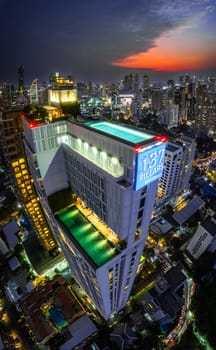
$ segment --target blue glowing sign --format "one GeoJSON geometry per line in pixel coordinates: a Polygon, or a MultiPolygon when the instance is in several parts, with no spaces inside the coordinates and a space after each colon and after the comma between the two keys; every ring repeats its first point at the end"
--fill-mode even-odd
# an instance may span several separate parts
{"type": "Polygon", "coordinates": [[[164,159],[165,155],[166,143],[162,143],[162,144],[145,149],[146,148],[140,149],[138,154],[137,152],[136,159],[135,179],[134,188],[136,190],[138,190],[143,187],[161,177],[163,172],[164,159]]]}

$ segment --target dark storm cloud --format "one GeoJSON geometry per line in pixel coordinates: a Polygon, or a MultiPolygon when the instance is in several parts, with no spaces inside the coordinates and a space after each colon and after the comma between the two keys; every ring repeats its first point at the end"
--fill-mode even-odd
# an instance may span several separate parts
{"type": "Polygon", "coordinates": [[[154,45],[155,38],[173,28],[180,26],[196,11],[200,11],[211,5],[211,1],[194,0],[190,2],[183,0],[155,0],[151,2],[146,0],[109,0],[105,1],[93,0],[42,0],[32,1],[22,0],[18,2],[14,0],[0,0],[0,17],[1,29],[0,33],[1,49],[0,79],[11,79],[11,73],[15,75],[19,65],[24,64],[26,74],[31,79],[38,77],[47,78],[51,71],[56,70],[66,74],[71,72],[80,77],[103,78],[117,72],[117,69],[111,66],[112,61],[133,54],[145,51],[154,45]]]}

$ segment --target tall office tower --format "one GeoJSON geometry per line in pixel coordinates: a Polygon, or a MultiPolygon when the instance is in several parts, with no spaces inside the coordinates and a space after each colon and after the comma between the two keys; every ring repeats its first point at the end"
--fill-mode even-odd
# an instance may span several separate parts
{"type": "Polygon", "coordinates": [[[216,76],[209,76],[208,79],[208,88],[210,92],[215,93],[216,93],[216,76]]]}
{"type": "Polygon", "coordinates": [[[161,110],[163,105],[162,102],[162,97],[163,95],[161,90],[156,88],[154,89],[153,89],[151,97],[152,103],[151,101],[152,105],[152,109],[155,113],[159,113],[161,110]]]}
{"type": "Polygon", "coordinates": [[[190,177],[192,173],[192,163],[194,159],[196,147],[196,143],[194,139],[185,135],[183,135],[181,139],[176,140],[176,143],[168,143],[165,155],[165,160],[163,173],[159,181],[158,190],[157,206],[171,199],[175,200],[175,198],[177,199],[180,194],[189,189],[189,183],[190,177]]]}
{"type": "Polygon", "coordinates": [[[211,96],[211,98],[209,100],[207,112],[209,116],[209,122],[208,135],[211,136],[215,137],[216,133],[216,96],[211,96]]]}
{"type": "Polygon", "coordinates": [[[196,95],[196,85],[195,81],[194,81],[190,82],[191,83],[185,85],[185,88],[188,90],[184,91],[187,93],[188,97],[192,98],[193,97],[196,95]]]}
{"type": "Polygon", "coordinates": [[[191,80],[190,76],[186,73],[183,79],[184,84],[188,84],[192,81],[191,80]]]}
{"type": "Polygon", "coordinates": [[[175,87],[174,96],[174,103],[180,106],[182,101],[182,95],[183,89],[182,89],[178,86],[175,87]]]}
{"type": "Polygon", "coordinates": [[[167,103],[174,103],[175,95],[175,84],[174,80],[168,80],[167,83],[167,103]]]}
{"type": "Polygon", "coordinates": [[[138,92],[139,90],[139,77],[138,73],[137,73],[133,75],[133,80],[132,89],[134,92],[138,92]]]}
{"type": "Polygon", "coordinates": [[[19,67],[18,72],[18,80],[19,92],[22,93],[24,92],[24,67],[23,65],[19,67]]]}
{"type": "Polygon", "coordinates": [[[30,103],[33,104],[37,104],[39,103],[38,88],[38,79],[34,79],[32,82],[32,83],[30,87],[30,103]]]}
{"type": "Polygon", "coordinates": [[[208,133],[209,125],[208,102],[208,95],[206,83],[200,82],[196,90],[196,109],[195,124],[198,134],[203,134],[207,135],[208,133]]]}
{"type": "Polygon", "coordinates": [[[124,79],[123,86],[124,84],[124,89],[127,90],[133,90],[131,91],[138,92],[139,90],[139,76],[136,72],[136,74],[130,74],[125,76],[124,79]]]}
{"type": "Polygon", "coordinates": [[[36,192],[34,186],[28,167],[23,145],[23,122],[22,124],[23,109],[17,110],[10,109],[8,110],[4,110],[2,117],[2,141],[4,153],[7,164],[11,170],[12,180],[13,184],[16,189],[16,194],[21,203],[24,205],[26,212],[33,224],[41,242],[48,251],[52,252],[58,247],[45,218],[36,192]]]}
{"type": "Polygon", "coordinates": [[[184,76],[182,75],[180,76],[179,77],[179,84],[180,86],[184,86],[184,76]]]}
{"type": "Polygon", "coordinates": [[[125,75],[123,83],[125,91],[126,90],[132,90],[133,84],[133,75],[131,74],[127,75],[125,75]]]}
{"type": "Polygon", "coordinates": [[[164,157],[167,138],[163,136],[156,136],[114,123],[98,121],[99,122],[77,123],[67,119],[48,124],[36,124],[33,128],[28,121],[24,119],[24,140],[30,166],[38,189],[38,193],[46,213],[55,231],[59,243],[70,265],[73,276],[86,292],[105,319],[109,319],[111,315],[120,310],[125,306],[131,291],[148,232],[149,223],[157,191],[158,179],[163,172],[164,157]],[[63,203],[55,212],[55,217],[47,202],[64,189],[68,189],[72,192],[70,204],[63,203]],[[37,164],[37,172],[34,165],[37,164]]]}
{"type": "Polygon", "coordinates": [[[186,118],[187,122],[191,123],[189,124],[193,124],[195,123],[196,107],[196,100],[194,96],[192,97],[188,97],[188,94],[186,97],[186,118]]]}
{"type": "Polygon", "coordinates": [[[178,92],[177,95],[177,97],[179,93],[180,97],[175,100],[176,102],[179,106],[179,124],[183,124],[181,123],[187,121],[187,115],[186,100],[187,96],[183,87],[181,87],[178,92]]]}
{"type": "Polygon", "coordinates": [[[143,78],[143,92],[144,96],[148,97],[150,92],[150,86],[149,77],[148,75],[144,75],[143,78]]]}
{"type": "Polygon", "coordinates": [[[163,114],[161,114],[160,119],[161,124],[165,125],[168,129],[170,129],[179,125],[179,106],[176,104],[169,104],[165,106],[165,110],[163,114]]]}

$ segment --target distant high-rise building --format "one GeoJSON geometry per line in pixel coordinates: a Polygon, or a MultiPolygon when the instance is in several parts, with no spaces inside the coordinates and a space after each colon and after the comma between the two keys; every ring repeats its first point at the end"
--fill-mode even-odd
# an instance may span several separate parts
{"type": "Polygon", "coordinates": [[[179,106],[176,104],[168,104],[165,106],[165,110],[164,113],[161,114],[160,119],[161,124],[165,125],[168,129],[179,126],[178,125],[178,120],[179,106]]]}
{"type": "Polygon", "coordinates": [[[196,107],[195,124],[198,134],[205,134],[207,135],[209,127],[209,118],[208,107],[209,103],[208,98],[208,93],[206,84],[202,82],[200,82],[196,90],[196,107]]]}
{"type": "Polygon", "coordinates": [[[185,85],[190,83],[191,82],[191,78],[190,78],[189,74],[186,73],[184,76],[183,81],[185,85]]]}
{"type": "Polygon", "coordinates": [[[209,99],[208,107],[207,110],[209,123],[208,132],[208,136],[213,137],[215,137],[216,133],[216,96],[215,98],[209,99]]]}
{"type": "Polygon", "coordinates": [[[24,92],[24,67],[23,65],[19,67],[18,72],[18,80],[19,92],[22,93],[24,92]]]}
{"type": "Polygon", "coordinates": [[[208,84],[209,92],[216,93],[216,76],[209,76],[208,79],[208,84]]]}
{"type": "Polygon", "coordinates": [[[54,106],[61,107],[66,104],[77,103],[77,90],[76,85],[72,77],[70,75],[68,78],[64,78],[57,73],[53,74],[51,74],[50,79],[50,85],[48,88],[48,104],[54,106]]]}
{"type": "Polygon", "coordinates": [[[133,75],[133,84],[132,88],[134,92],[138,92],[139,90],[139,84],[140,86],[139,81],[139,77],[138,73],[137,73],[133,75]]]}
{"type": "Polygon", "coordinates": [[[172,103],[170,104],[174,103],[175,97],[175,84],[174,80],[168,80],[167,83],[167,91],[166,89],[167,95],[167,103],[172,103]]]}
{"type": "Polygon", "coordinates": [[[150,86],[149,77],[148,75],[144,75],[143,78],[143,97],[144,101],[149,101],[150,93],[151,91],[150,86]]]}
{"type": "Polygon", "coordinates": [[[158,201],[159,203],[171,198],[176,192],[179,176],[180,172],[181,162],[183,151],[182,147],[173,143],[168,142],[165,158],[164,168],[162,176],[159,181],[158,190],[158,201]]]}
{"type": "Polygon", "coordinates": [[[159,113],[161,111],[162,107],[162,97],[163,95],[161,90],[162,89],[154,88],[152,92],[151,98],[152,102],[152,109],[155,113],[159,113]]]}
{"type": "Polygon", "coordinates": [[[125,75],[123,85],[124,85],[124,89],[127,90],[132,90],[133,84],[133,75],[131,74],[127,75],[125,75]]]}
{"type": "Polygon", "coordinates": [[[38,88],[38,79],[34,79],[30,87],[30,103],[33,104],[37,104],[39,103],[38,88]]]}
{"type": "Polygon", "coordinates": [[[185,135],[174,143],[168,142],[167,148],[166,150],[164,168],[162,176],[159,181],[157,205],[164,202],[168,200],[177,198],[180,194],[189,189],[189,183],[190,177],[192,173],[192,164],[195,156],[196,144],[195,139],[194,139],[185,135]]]}
{"type": "Polygon", "coordinates": [[[177,194],[189,189],[189,183],[192,172],[192,166],[195,156],[196,146],[196,142],[195,138],[190,137],[186,135],[183,135],[182,138],[177,140],[179,145],[181,145],[183,150],[182,155],[180,170],[179,177],[177,183],[177,194]]]}
{"type": "Polygon", "coordinates": [[[134,92],[138,92],[139,90],[139,76],[136,72],[136,74],[130,74],[125,76],[124,79],[123,86],[124,84],[124,89],[127,90],[132,90],[134,92]]]}
{"type": "Polygon", "coordinates": [[[97,122],[77,123],[70,120],[61,120],[50,124],[46,123],[32,127],[26,119],[24,125],[24,136],[27,155],[40,198],[48,218],[52,225],[59,243],[70,265],[73,276],[86,292],[106,320],[124,307],[130,295],[148,232],[148,228],[156,195],[158,180],[162,173],[163,169],[166,140],[166,136],[157,136],[131,128],[108,122],[97,122]],[[70,202],[57,203],[59,208],[52,212],[46,200],[66,189],[71,192],[70,202]],[[49,139],[43,136],[49,134],[49,139]]]}

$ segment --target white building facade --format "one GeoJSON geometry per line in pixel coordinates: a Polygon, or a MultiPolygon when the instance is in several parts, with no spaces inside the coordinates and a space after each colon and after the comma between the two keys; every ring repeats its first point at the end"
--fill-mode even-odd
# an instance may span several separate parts
{"type": "Polygon", "coordinates": [[[165,161],[163,173],[159,181],[158,192],[158,204],[170,199],[174,199],[176,197],[189,189],[189,183],[190,177],[192,173],[192,164],[194,160],[195,153],[196,147],[196,143],[194,139],[188,136],[184,136],[175,143],[168,142],[165,155],[165,161]]]}
{"type": "Polygon", "coordinates": [[[67,120],[62,120],[48,124],[32,124],[24,120],[24,141],[30,169],[33,176],[40,200],[48,220],[55,234],[56,238],[70,265],[73,276],[87,294],[103,317],[108,320],[111,315],[120,310],[125,306],[131,291],[148,232],[148,228],[151,217],[157,191],[158,179],[162,175],[167,138],[162,136],[156,136],[113,123],[99,122],[78,123],[67,120]],[[73,197],[71,205],[57,213],[52,213],[46,198],[57,192],[68,188],[72,189],[73,197]]]}

